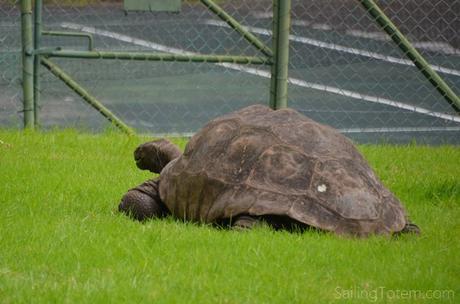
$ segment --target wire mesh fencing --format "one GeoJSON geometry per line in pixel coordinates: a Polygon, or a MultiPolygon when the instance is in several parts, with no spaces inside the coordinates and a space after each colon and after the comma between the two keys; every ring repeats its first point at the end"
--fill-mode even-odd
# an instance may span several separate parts
{"type": "MultiPolygon", "coordinates": [[[[460,118],[431,83],[420,73],[406,56],[356,0],[292,0],[289,87],[289,105],[317,121],[331,125],[360,142],[385,141],[403,143],[413,140],[429,143],[460,143],[460,118]]],[[[245,64],[199,63],[53,58],[56,63],[121,119],[140,133],[189,135],[216,116],[256,103],[268,104],[270,84],[270,67],[245,64]]],[[[46,31],[70,31],[93,35],[96,50],[105,51],[164,52],[174,54],[204,54],[257,56],[260,52],[198,1],[182,1],[180,12],[125,11],[124,1],[83,0],[79,1],[56,1],[44,1],[43,26],[46,31]]],[[[460,94],[460,39],[459,35],[460,0],[441,1],[383,0],[377,2],[386,13],[454,91],[460,94]]],[[[18,1],[2,0],[0,4],[0,126],[20,128],[22,121],[20,18],[18,1]]],[[[111,126],[103,117],[46,70],[41,68],[41,101],[39,107],[39,123],[42,128],[71,127],[97,131],[111,126]]],[[[271,0],[215,1],[265,44],[271,46],[273,13],[271,0]]],[[[85,51],[89,43],[82,37],[43,36],[43,47],[85,51]]]]}
{"type": "Polygon", "coordinates": [[[21,73],[20,28],[20,14],[16,7],[11,3],[4,3],[0,1],[0,126],[4,126],[20,128],[22,123],[22,113],[21,73]]]}
{"type": "MultiPolygon", "coordinates": [[[[327,0],[323,1],[294,1],[293,12],[291,46],[292,51],[290,73],[292,79],[290,89],[291,106],[322,122],[328,122],[356,139],[367,141],[386,139],[392,142],[407,142],[414,139],[420,142],[459,142],[459,116],[432,84],[427,80],[370,15],[363,6],[352,0],[338,1],[327,0]]],[[[460,93],[460,39],[459,35],[460,1],[376,1],[382,9],[408,39],[455,92],[460,93]]]]}

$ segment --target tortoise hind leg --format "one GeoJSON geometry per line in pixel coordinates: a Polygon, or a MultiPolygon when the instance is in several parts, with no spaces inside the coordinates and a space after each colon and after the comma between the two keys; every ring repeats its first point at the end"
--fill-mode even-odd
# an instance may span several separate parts
{"type": "Polygon", "coordinates": [[[271,215],[257,216],[245,215],[240,215],[234,218],[232,222],[231,227],[236,230],[248,230],[253,228],[257,226],[260,226],[265,224],[269,227],[278,230],[285,230],[293,232],[302,232],[306,230],[309,226],[292,219],[287,216],[271,215]]]}
{"type": "Polygon", "coordinates": [[[397,236],[402,235],[400,234],[405,234],[409,233],[419,235],[421,234],[421,230],[420,229],[416,224],[409,222],[407,222],[404,228],[400,231],[394,234],[397,236]]]}
{"type": "Polygon", "coordinates": [[[251,229],[261,222],[262,221],[258,218],[253,216],[247,215],[240,215],[233,219],[231,227],[235,230],[243,231],[251,229]]]}
{"type": "Polygon", "coordinates": [[[124,213],[137,220],[142,221],[153,218],[160,218],[169,214],[169,211],[160,199],[158,191],[158,180],[149,180],[145,182],[137,187],[130,190],[124,195],[118,207],[119,211],[124,213]]]}
{"type": "Polygon", "coordinates": [[[404,233],[413,233],[419,235],[421,232],[420,228],[415,224],[414,223],[408,222],[401,232],[404,233]]]}

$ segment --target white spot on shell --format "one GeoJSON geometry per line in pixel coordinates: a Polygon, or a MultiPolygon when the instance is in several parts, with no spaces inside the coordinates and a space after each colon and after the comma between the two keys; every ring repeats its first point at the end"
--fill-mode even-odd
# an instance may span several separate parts
{"type": "Polygon", "coordinates": [[[324,193],[325,191],[326,193],[327,188],[328,187],[324,184],[320,184],[320,186],[319,184],[317,188],[318,192],[324,193]]]}

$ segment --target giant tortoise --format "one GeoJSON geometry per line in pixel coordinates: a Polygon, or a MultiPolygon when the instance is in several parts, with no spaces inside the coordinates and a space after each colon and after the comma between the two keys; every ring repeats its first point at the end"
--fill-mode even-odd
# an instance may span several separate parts
{"type": "Polygon", "coordinates": [[[185,220],[206,223],[227,223],[232,227],[249,228],[259,221],[265,221],[276,226],[291,223],[347,235],[366,236],[372,234],[391,234],[403,232],[419,232],[418,227],[409,222],[405,211],[399,200],[382,184],[363,157],[354,146],[351,141],[334,129],[316,122],[291,109],[273,110],[263,105],[254,105],[214,119],[191,138],[182,154],[176,146],[164,139],[148,142],[136,148],[134,155],[138,168],[160,174],[159,178],[149,180],[128,192],[122,199],[119,209],[139,220],[170,215],[185,220]]]}

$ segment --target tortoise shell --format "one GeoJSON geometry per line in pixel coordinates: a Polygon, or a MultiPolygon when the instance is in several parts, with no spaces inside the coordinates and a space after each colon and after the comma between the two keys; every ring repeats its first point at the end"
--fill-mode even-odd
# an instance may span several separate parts
{"type": "Polygon", "coordinates": [[[334,129],[316,122],[291,109],[273,110],[263,105],[255,105],[213,120],[192,137],[186,147],[184,154],[167,164],[161,173],[159,187],[161,199],[174,216],[187,220],[212,223],[246,214],[255,216],[274,215],[284,216],[313,227],[342,234],[366,235],[375,233],[383,234],[401,231],[407,223],[404,208],[396,197],[384,187],[366,161],[354,146],[351,141],[334,129]]]}

